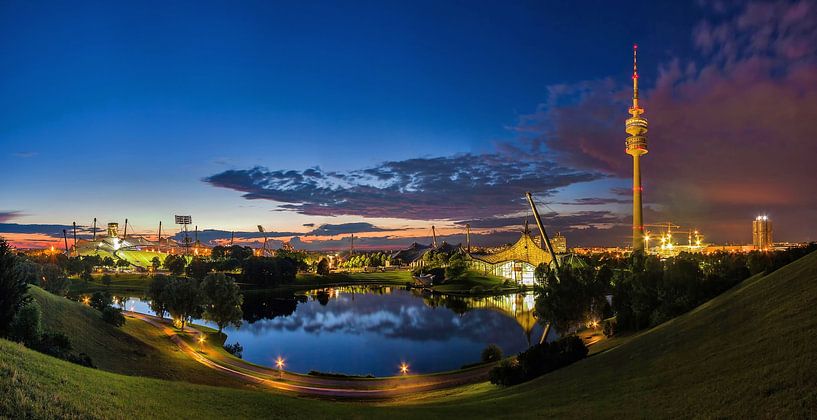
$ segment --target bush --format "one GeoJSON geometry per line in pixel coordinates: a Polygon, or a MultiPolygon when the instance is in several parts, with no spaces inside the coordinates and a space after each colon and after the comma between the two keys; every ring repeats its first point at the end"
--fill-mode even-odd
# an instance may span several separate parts
{"type": "Polygon", "coordinates": [[[494,362],[498,361],[502,359],[502,352],[500,348],[495,344],[490,344],[481,352],[481,360],[484,362],[494,362]]]}
{"type": "Polygon", "coordinates": [[[10,328],[9,338],[14,341],[21,342],[28,347],[31,347],[39,341],[42,333],[41,320],[41,311],[39,306],[35,300],[20,309],[11,323],[10,328]]]}
{"type": "Polygon", "coordinates": [[[484,293],[484,288],[481,286],[478,285],[471,288],[470,291],[471,294],[480,294],[484,293]]]}
{"type": "Polygon", "coordinates": [[[125,318],[121,310],[112,306],[107,306],[101,310],[102,315],[102,319],[106,322],[117,327],[122,327],[125,323],[125,318]]]}
{"type": "Polygon", "coordinates": [[[71,356],[72,345],[69,338],[64,333],[58,333],[46,332],[41,335],[40,340],[32,346],[33,349],[42,353],[66,360],[71,356]]]}
{"type": "Polygon", "coordinates": [[[504,386],[508,386],[518,384],[573,363],[586,357],[588,350],[583,341],[578,336],[568,336],[554,342],[537,344],[518,355],[516,361],[504,361],[498,366],[492,369],[489,374],[491,383],[504,386]]]}
{"type": "Polygon", "coordinates": [[[112,282],[112,279],[110,275],[108,274],[104,274],[101,278],[101,282],[106,286],[110,286],[112,282]]]}
{"type": "Polygon", "coordinates": [[[224,349],[229,353],[239,358],[242,358],[243,354],[243,346],[238,342],[237,342],[233,344],[226,344],[224,345],[224,349]]]}

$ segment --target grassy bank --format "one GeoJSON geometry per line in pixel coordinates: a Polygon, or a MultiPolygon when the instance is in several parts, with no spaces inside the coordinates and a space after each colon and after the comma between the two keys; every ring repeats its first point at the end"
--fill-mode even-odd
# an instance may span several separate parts
{"type": "Polygon", "coordinates": [[[474,271],[468,271],[465,276],[459,279],[447,280],[441,284],[435,285],[431,288],[434,292],[450,294],[478,294],[498,292],[511,292],[519,289],[515,286],[509,287],[504,286],[505,279],[497,276],[482,273],[474,271]]]}
{"type": "Polygon", "coordinates": [[[31,287],[30,293],[41,307],[43,328],[47,331],[60,332],[68,336],[75,351],[88,354],[99,369],[117,373],[205,384],[221,384],[244,387],[243,383],[227,378],[201,365],[180,352],[177,347],[159,330],[141,321],[128,318],[124,326],[117,328],[103,321],[99,312],[94,309],[79,303],[53,295],[39,288],[31,287]]]}
{"type": "Polygon", "coordinates": [[[77,277],[71,278],[71,284],[69,288],[69,293],[73,295],[86,294],[90,294],[97,291],[106,291],[112,295],[117,296],[142,296],[146,294],[151,280],[151,276],[139,273],[110,273],[111,285],[105,285],[102,281],[102,274],[92,274],[92,281],[86,282],[77,277]]]}
{"type": "Polygon", "coordinates": [[[436,393],[425,400],[374,405],[305,400],[255,391],[237,390],[122,376],[72,365],[0,340],[0,412],[43,417],[129,417],[148,418],[298,417],[411,418],[490,417],[519,418],[552,416],[577,418],[598,417],[739,417],[808,418],[817,414],[817,348],[810,333],[817,330],[817,252],[764,277],[754,277],[684,315],[652,329],[616,340],[621,344],[528,383],[501,390],[485,383],[436,393]]]}

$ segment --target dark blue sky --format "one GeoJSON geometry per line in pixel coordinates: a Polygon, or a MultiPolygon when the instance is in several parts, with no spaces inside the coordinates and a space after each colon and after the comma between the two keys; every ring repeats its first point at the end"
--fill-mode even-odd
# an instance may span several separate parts
{"type": "Polygon", "coordinates": [[[63,223],[77,219],[130,217],[146,225],[177,212],[197,214],[203,225],[228,229],[253,227],[261,217],[285,231],[309,222],[354,221],[367,214],[331,218],[285,212],[269,212],[277,203],[244,200],[234,191],[215,188],[201,179],[232,169],[302,170],[317,166],[326,171],[349,172],[412,158],[494,153],[497,143],[513,142],[518,134],[509,129],[549,99],[549,88],[611,78],[617,88],[629,82],[631,43],[639,42],[644,91],[655,86],[659,66],[677,57],[694,58],[699,55],[692,40],[695,24],[713,13],[690,2],[443,2],[439,1],[377,2],[57,2],[50,4],[18,1],[0,3],[0,141],[4,145],[0,163],[22,177],[0,182],[4,198],[0,211],[17,212],[18,222],[63,223]]]}

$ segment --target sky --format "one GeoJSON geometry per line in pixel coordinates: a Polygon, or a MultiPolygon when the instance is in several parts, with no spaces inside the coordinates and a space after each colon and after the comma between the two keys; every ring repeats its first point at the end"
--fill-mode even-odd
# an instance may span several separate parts
{"type": "Polygon", "coordinates": [[[642,158],[646,223],[669,222],[703,231],[707,243],[750,243],[752,218],[765,213],[773,220],[776,241],[817,240],[817,188],[812,169],[817,150],[817,4],[807,1],[719,2],[496,1],[280,2],[5,2],[0,3],[0,145],[0,234],[22,248],[58,244],[63,228],[76,221],[85,236],[95,216],[101,224],[128,219],[131,231],[154,236],[159,220],[174,233],[173,214],[191,214],[204,240],[215,244],[235,231],[242,242],[260,241],[256,226],[263,225],[273,238],[309,249],[346,247],[353,232],[362,248],[392,248],[430,240],[431,224],[451,243],[462,241],[465,224],[471,225],[477,244],[492,245],[514,240],[531,214],[523,193],[533,191],[548,230],[563,232],[570,246],[624,246],[630,241],[631,158],[624,153],[624,121],[631,93],[632,45],[638,42],[641,101],[650,124],[649,154],[642,158]]]}

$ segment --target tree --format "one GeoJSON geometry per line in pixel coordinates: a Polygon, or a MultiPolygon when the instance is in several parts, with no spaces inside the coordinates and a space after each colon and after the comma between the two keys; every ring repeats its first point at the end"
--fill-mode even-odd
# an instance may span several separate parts
{"type": "Polygon", "coordinates": [[[150,300],[150,307],[162,320],[167,312],[167,306],[166,297],[164,294],[164,290],[171,279],[164,275],[154,275],[154,276],[149,286],[147,294],[150,300]]]}
{"type": "Polygon", "coordinates": [[[162,263],[158,256],[154,256],[151,260],[151,265],[152,267],[154,272],[158,270],[162,263]]]}
{"type": "Polygon", "coordinates": [[[120,268],[126,268],[130,267],[130,263],[126,260],[124,259],[120,259],[116,262],[116,266],[120,268]]]}
{"type": "Polygon", "coordinates": [[[0,239],[0,336],[5,336],[8,332],[8,328],[18,311],[32,299],[28,294],[28,285],[23,277],[19,276],[15,272],[15,268],[18,259],[12,251],[11,247],[7,244],[5,240],[0,239]]]}
{"type": "Polygon", "coordinates": [[[17,258],[14,270],[16,275],[23,281],[30,284],[39,286],[42,276],[42,266],[39,264],[26,258],[17,258]]]}
{"type": "Polygon", "coordinates": [[[111,296],[106,292],[98,291],[93,293],[90,299],[90,306],[98,310],[98,311],[102,311],[107,307],[111,305],[111,296]]]}
{"type": "Polygon", "coordinates": [[[198,280],[201,280],[211,271],[212,267],[211,263],[200,257],[194,257],[189,264],[186,269],[188,276],[198,280]]]}
{"type": "Polygon", "coordinates": [[[112,282],[112,278],[108,273],[104,274],[103,275],[101,278],[102,283],[106,286],[110,286],[112,282]]]}
{"type": "Polygon", "coordinates": [[[42,279],[41,284],[44,289],[56,295],[64,296],[68,289],[70,282],[65,273],[60,267],[54,264],[45,264],[42,269],[42,279]]]}
{"type": "Polygon", "coordinates": [[[181,330],[184,331],[184,327],[190,319],[201,316],[203,311],[202,304],[202,296],[196,280],[184,278],[175,278],[166,285],[162,294],[167,306],[167,310],[174,319],[178,320],[181,324],[181,330]]]}
{"type": "Polygon", "coordinates": [[[108,268],[112,268],[116,266],[116,263],[112,257],[108,256],[107,256],[102,259],[101,265],[108,268]]]}
{"type": "Polygon", "coordinates": [[[316,269],[317,274],[320,275],[328,275],[330,272],[329,266],[329,262],[326,258],[322,258],[318,263],[316,269]]]}
{"type": "Polygon", "coordinates": [[[10,328],[9,338],[14,341],[21,342],[28,347],[31,347],[38,342],[42,333],[41,318],[41,311],[39,306],[36,301],[31,301],[19,310],[11,323],[10,328]]]}
{"type": "Polygon", "coordinates": [[[563,333],[577,329],[590,318],[600,320],[606,302],[604,296],[609,284],[602,284],[601,282],[609,279],[601,277],[593,267],[573,267],[569,265],[561,265],[558,271],[559,275],[557,279],[555,270],[548,270],[545,281],[537,283],[535,308],[540,319],[553,322],[557,330],[563,333]]]}
{"type": "Polygon", "coordinates": [[[465,276],[467,272],[468,266],[462,254],[458,253],[449,258],[447,266],[445,269],[445,280],[456,280],[461,278],[465,276]]]}
{"type": "Polygon", "coordinates": [[[221,333],[224,327],[231,325],[240,327],[243,313],[241,307],[243,300],[243,296],[238,286],[233,279],[228,277],[222,273],[211,273],[206,276],[201,284],[201,289],[205,303],[204,318],[217,324],[219,333],[221,333]]]}
{"type": "Polygon", "coordinates": [[[179,256],[171,254],[166,257],[163,263],[164,267],[168,270],[175,276],[179,276],[183,274],[187,263],[185,256],[179,256]]]}

